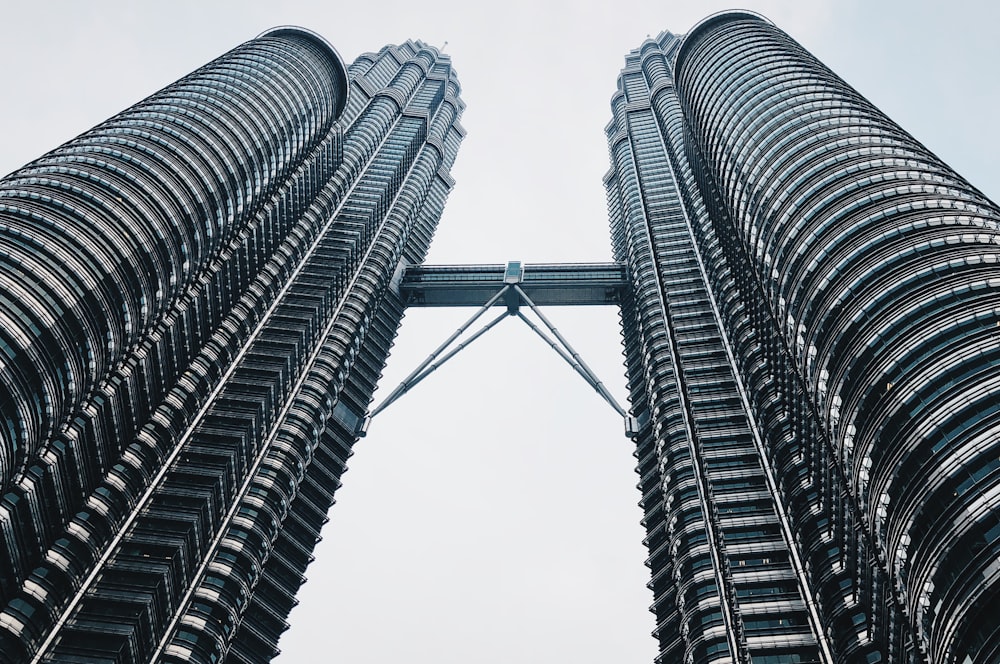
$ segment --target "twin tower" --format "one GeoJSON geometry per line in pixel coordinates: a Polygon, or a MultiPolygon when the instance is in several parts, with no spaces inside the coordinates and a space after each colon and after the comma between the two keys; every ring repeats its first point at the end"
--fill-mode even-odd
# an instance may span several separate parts
{"type": "MultiPolygon", "coordinates": [[[[453,181],[448,173],[463,137],[459,86],[448,56],[418,41],[362,55],[348,68],[322,38],[296,27],[262,34],[0,181],[0,663],[268,662],[278,642],[405,308],[431,296],[435,269],[421,265],[453,181]]],[[[605,178],[615,263],[560,277],[565,292],[607,280],[590,293],[620,306],[630,402],[626,417],[638,464],[660,663],[821,664],[893,663],[974,664],[1000,661],[1000,209],[766,19],[731,11],[710,17],[682,37],[665,32],[626,56],[606,131],[612,167],[605,178]]],[[[544,268],[480,269],[481,287],[511,311],[543,297],[544,268]]]]}

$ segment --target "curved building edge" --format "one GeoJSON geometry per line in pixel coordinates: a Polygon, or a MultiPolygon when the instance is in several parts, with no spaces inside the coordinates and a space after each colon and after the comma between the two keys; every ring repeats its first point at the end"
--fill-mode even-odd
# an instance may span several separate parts
{"type": "Polygon", "coordinates": [[[337,50],[330,42],[317,32],[295,25],[282,25],[270,28],[259,34],[256,39],[272,37],[293,36],[310,40],[327,52],[334,64],[334,70],[338,73],[335,81],[337,92],[337,104],[335,108],[335,118],[340,118],[347,103],[350,92],[350,83],[347,65],[343,58],[337,50]]]}

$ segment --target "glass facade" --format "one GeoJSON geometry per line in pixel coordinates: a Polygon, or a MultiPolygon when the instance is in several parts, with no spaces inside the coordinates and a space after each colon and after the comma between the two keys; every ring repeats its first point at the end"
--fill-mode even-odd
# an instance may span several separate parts
{"type": "Polygon", "coordinates": [[[1000,371],[995,290],[999,209],[776,27],[751,12],[728,12],[708,18],[681,39],[667,32],[628,55],[607,132],[613,166],[606,178],[615,256],[627,264],[634,297],[622,307],[633,408],[644,425],[637,446],[662,662],[992,662],[1000,660],[1000,526],[995,513],[1000,482],[1000,371]]]}
{"type": "MultiPolygon", "coordinates": [[[[506,265],[418,265],[408,266],[400,278],[399,289],[407,307],[444,306],[478,307],[483,305],[507,283],[518,283],[534,303],[540,306],[566,305],[587,306],[617,305],[620,301],[620,294],[625,285],[623,264],[617,263],[545,264],[525,264],[514,261],[506,265]]],[[[502,299],[497,305],[507,304],[502,299]]]]}
{"type": "MultiPolygon", "coordinates": [[[[421,266],[453,181],[449,174],[462,138],[460,89],[448,55],[413,40],[360,56],[349,68],[321,38],[300,28],[277,28],[253,39],[0,181],[0,664],[271,661],[406,306],[480,306],[506,282],[543,303],[620,306],[631,407],[627,431],[635,442],[660,664],[983,663],[1000,661],[1000,304],[1000,210],[769,21],[746,11],[708,17],[684,37],[663,32],[626,56],[606,133],[612,165],[605,179],[615,264],[421,266]]],[[[515,314],[520,300],[495,300],[515,314]]]]}
{"type": "Polygon", "coordinates": [[[631,400],[641,427],[636,442],[650,567],[661,662],[819,662],[828,646],[804,576],[804,564],[794,544],[796,532],[776,492],[780,468],[760,453],[764,443],[724,329],[713,284],[732,290],[732,276],[711,260],[722,251],[715,237],[698,237],[706,208],[684,155],[684,122],[673,83],[671,65],[680,43],[678,37],[666,33],[629,55],[612,102],[614,117],[607,130],[613,165],[606,178],[615,257],[626,264],[632,289],[622,307],[631,400]],[[704,256],[691,249],[702,240],[704,256]]]}
{"type": "Polygon", "coordinates": [[[361,56],[349,69],[322,39],[299,28],[279,28],[252,40],[0,181],[0,345],[0,400],[5,426],[0,436],[0,662],[270,662],[329,507],[404,309],[390,283],[399,265],[421,262],[453,181],[448,174],[463,136],[459,87],[448,57],[417,41],[361,56]]]}

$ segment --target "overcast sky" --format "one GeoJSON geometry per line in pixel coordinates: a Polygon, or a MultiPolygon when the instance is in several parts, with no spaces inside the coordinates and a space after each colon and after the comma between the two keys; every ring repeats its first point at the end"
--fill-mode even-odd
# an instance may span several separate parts
{"type": "MultiPolygon", "coordinates": [[[[279,664],[310,662],[449,664],[650,662],[656,653],[639,512],[632,449],[616,413],[523,325],[510,318],[380,415],[358,446],[285,637],[279,664]]],[[[0,110],[0,172],[7,173],[270,26],[296,23],[321,33],[351,62],[359,53],[414,37],[447,48],[462,82],[467,135],[453,173],[457,181],[430,255],[431,263],[610,260],[602,176],[609,165],[602,131],[610,116],[608,103],[625,53],[665,28],[681,34],[705,15],[728,7],[721,2],[556,2],[516,0],[492,5],[454,2],[18,2],[3,0],[3,95],[0,110]]],[[[774,0],[742,3],[772,19],[984,192],[997,199],[1000,139],[997,127],[1000,6],[988,2],[774,0]]],[[[547,312],[622,402],[624,379],[616,310],[598,308],[547,312]]],[[[463,311],[409,311],[375,401],[384,396],[469,314],[463,311]]]]}

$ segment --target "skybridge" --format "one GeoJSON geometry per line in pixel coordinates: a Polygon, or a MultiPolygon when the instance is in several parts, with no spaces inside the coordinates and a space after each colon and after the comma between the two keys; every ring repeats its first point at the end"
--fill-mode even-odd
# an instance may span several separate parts
{"type": "Polygon", "coordinates": [[[408,376],[360,424],[357,435],[364,436],[372,419],[464,348],[510,316],[520,319],[575,370],[624,419],[626,436],[636,435],[638,428],[637,422],[615,399],[560,332],[541,311],[541,306],[574,306],[619,305],[627,282],[624,263],[523,264],[519,260],[505,264],[430,266],[426,265],[408,266],[403,270],[398,283],[399,294],[407,306],[430,307],[477,307],[476,312],[408,376]],[[494,307],[506,307],[476,331],[463,337],[469,328],[494,307]],[[528,309],[534,318],[527,316],[522,309],[528,309]]]}
{"type": "MultiPolygon", "coordinates": [[[[523,264],[518,261],[512,261],[506,264],[428,266],[422,265],[407,267],[402,276],[399,289],[407,306],[442,307],[480,306],[506,284],[517,283],[537,306],[569,306],[618,305],[626,282],[625,265],[618,263],[523,264]]],[[[511,294],[495,304],[511,307],[524,303],[512,288],[511,294]]]]}

